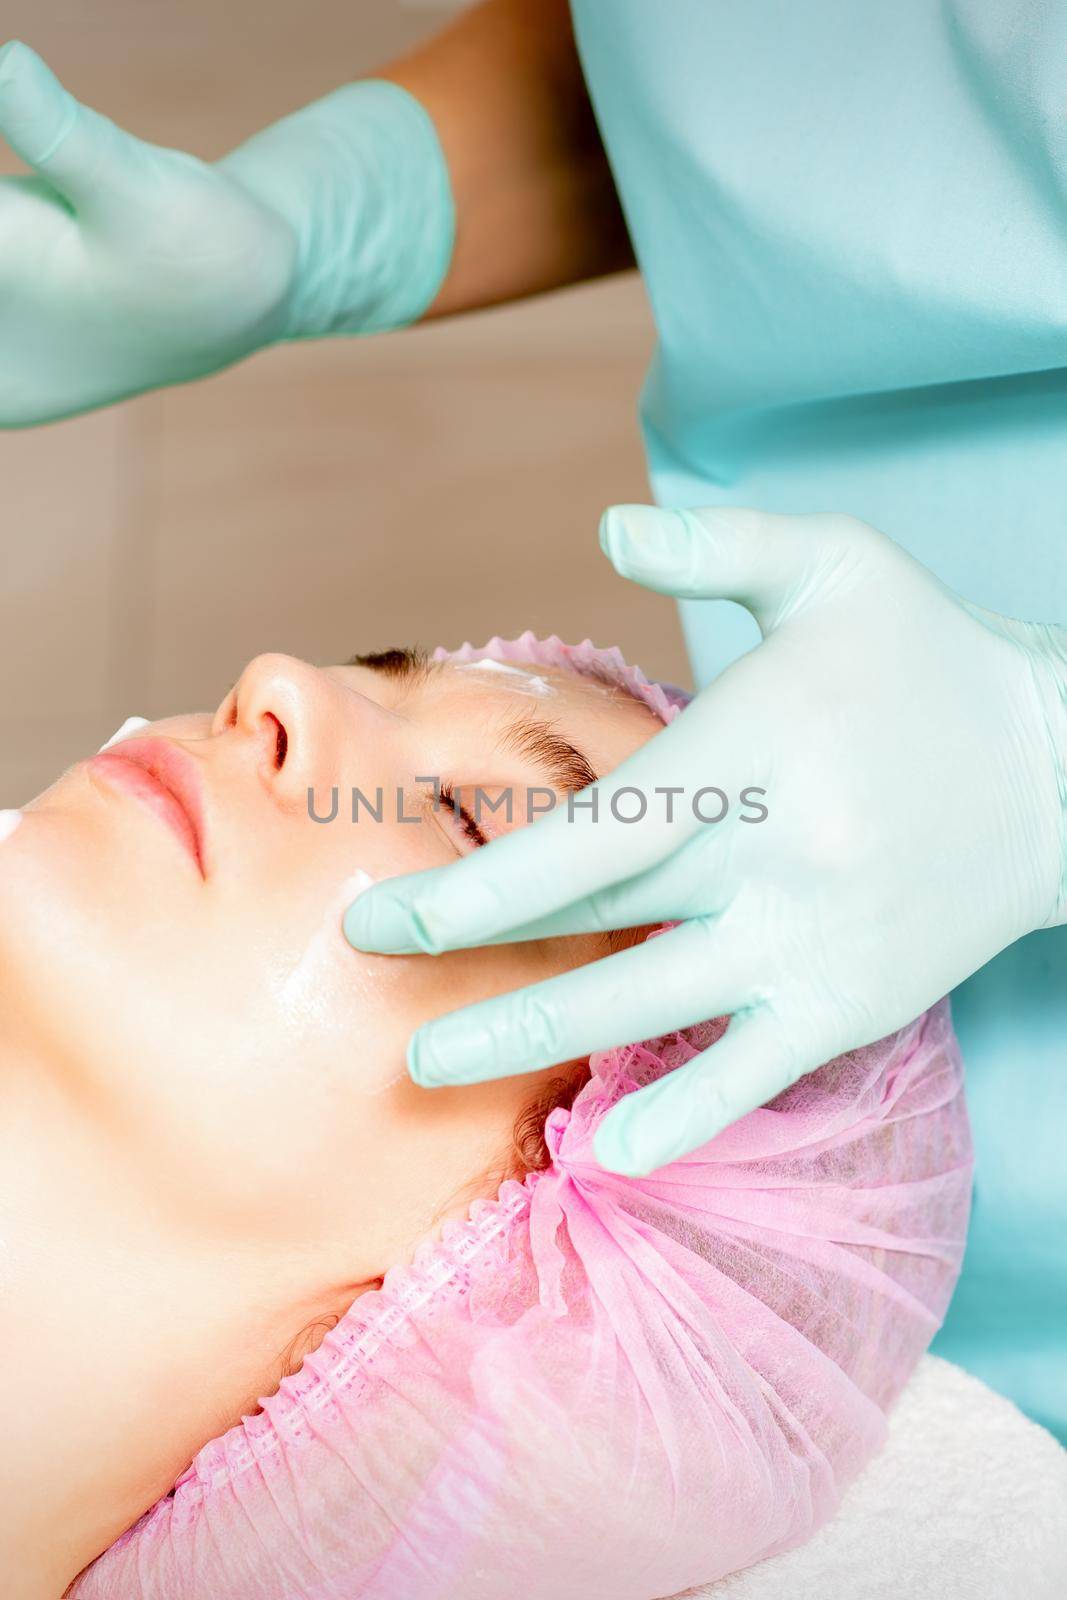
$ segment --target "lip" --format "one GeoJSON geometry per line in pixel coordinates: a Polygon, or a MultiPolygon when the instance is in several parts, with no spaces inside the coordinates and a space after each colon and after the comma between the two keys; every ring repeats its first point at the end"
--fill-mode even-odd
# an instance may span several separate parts
{"type": "Polygon", "coordinates": [[[89,759],[85,766],[94,775],[141,800],[169,827],[194,861],[202,877],[206,877],[204,854],[205,831],[202,782],[193,759],[171,741],[159,737],[135,738],[126,739],[89,759]]]}

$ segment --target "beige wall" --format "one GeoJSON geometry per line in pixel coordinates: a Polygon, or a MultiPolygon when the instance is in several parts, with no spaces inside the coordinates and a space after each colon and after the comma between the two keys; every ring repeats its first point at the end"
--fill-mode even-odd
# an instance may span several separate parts
{"type": "MultiPolygon", "coordinates": [[[[599,553],[595,524],[605,502],[648,497],[634,407],[652,336],[640,282],[627,277],[514,307],[382,338],[308,344],[272,351],[214,379],[48,428],[0,435],[3,581],[0,598],[0,805],[22,803],[134,712],[152,717],[215,705],[251,654],[277,648],[323,662],[389,643],[453,643],[532,628],[619,645],[650,672],[690,681],[674,604],[618,580],[599,553]]],[[[439,22],[448,7],[407,0],[304,1],[202,0],[8,0],[3,29],[37,47],[75,94],[143,136],[213,158],[259,126],[382,60],[439,22]]],[[[0,154],[0,171],[19,170],[13,158],[0,154]]]]}

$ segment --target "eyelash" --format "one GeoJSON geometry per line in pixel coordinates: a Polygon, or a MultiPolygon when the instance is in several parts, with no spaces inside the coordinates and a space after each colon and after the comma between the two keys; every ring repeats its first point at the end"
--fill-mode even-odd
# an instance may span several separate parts
{"type": "Polygon", "coordinates": [[[442,783],[439,787],[440,800],[450,808],[457,819],[461,824],[466,835],[477,847],[488,843],[488,838],[465,807],[457,802],[453,785],[442,783]]]}

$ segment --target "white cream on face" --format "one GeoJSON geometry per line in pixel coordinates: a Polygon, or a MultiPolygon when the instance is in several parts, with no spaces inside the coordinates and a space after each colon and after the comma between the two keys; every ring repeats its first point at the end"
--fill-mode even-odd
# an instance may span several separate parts
{"type": "MultiPolygon", "coordinates": [[[[356,954],[343,935],[342,920],[346,908],[377,880],[361,866],[344,880],[328,905],[325,917],[311,937],[304,951],[281,982],[278,992],[279,1009],[291,1027],[298,1031],[311,1025],[318,1033],[329,1032],[337,1034],[339,1048],[352,1049],[351,1024],[338,1015],[336,995],[337,983],[354,984],[356,954]]],[[[408,1075],[405,1067],[386,1079],[362,1090],[367,1095],[378,1095],[408,1075]]],[[[361,1085],[350,1080],[350,1086],[359,1090],[361,1085]]]]}
{"type": "Polygon", "coordinates": [[[502,662],[486,657],[474,662],[459,662],[454,664],[458,669],[485,674],[503,674],[520,681],[510,685],[518,691],[542,696],[554,694],[557,690],[544,676],[509,663],[502,662]]]}
{"type": "MultiPolygon", "coordinates": [[[[467,672],[498,676],[505,675],[510,679],[509,687],[520,693],[542,696],[555,695],[560,686],[542,675],[515,665],[486,657],[474,662],[452,662],[453,667],[467,672]]],[[[606,682],[584,673],[574,673],[586,692],[597,694],[611,702],[625,702],[634,698],[626,688],[614,682],[606,682]]]]}
{"type": "Polygon", "coordinates": [[[125,737],[149,725],[149,719],[138,716],[131,716],[126,719],[120,727],[100,748],[99,752],[105,750],[125,737]]]}
{"type": "Polygon", "coordinates": [[[0,843],[11,837],[15,832],[22,820],[22,811],[15,809],[0,810],[0,843]]]}

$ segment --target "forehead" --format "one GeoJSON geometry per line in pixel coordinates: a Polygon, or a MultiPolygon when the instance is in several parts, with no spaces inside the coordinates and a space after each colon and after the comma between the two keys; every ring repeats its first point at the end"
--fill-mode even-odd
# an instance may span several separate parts
{"type": "Polygon", "coordinates": [[[478,662],[448,662],[446,692],[495,696],[510,712],[527,710],[550,721],[559,721],[567,735],[585,747],[598,771],[608,770],[663,728],[660,719],[643,703],[618,684],[606,682],[564,668],[519,661],[501,663],[484,658],[478,662]]]}
{"type": "Polygon", "coordinates": [[[403,704],[415,715],[425,715],[436,722],[457,718],[490,731],[505,722],[521,718],[543,721],[583,750],[598,773],[608,772],[664,727],[653,711],[622,687],[563,668],[519,660],[502,663],[486,657],[472,662],[424,661],[420,670],[392,676],[369,669],[356,669],[381,680],[380,694],[391,705],[403,704]]]}

